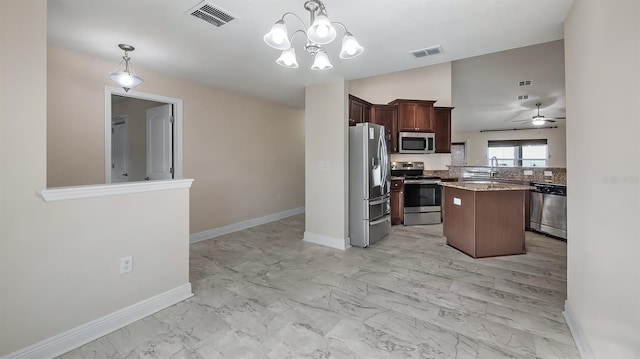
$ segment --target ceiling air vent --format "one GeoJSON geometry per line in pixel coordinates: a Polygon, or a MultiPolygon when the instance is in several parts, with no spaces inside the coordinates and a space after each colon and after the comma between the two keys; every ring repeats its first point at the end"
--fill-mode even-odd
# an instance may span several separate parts
{"type": "Polygon", "coordinates": [[[521,81],[517,84],[519,84],[519,86],[528,86],[532,85],[532,80],[523,80],[525,81],[521,81]]]}
{"type": "Polygon", "coordinates": [[[529,98],[529,96],[527,95],[518,95],[517,98],[519,100],[525,100],[529,98]]]}
{"type": "Polygon", "coordinates": [[[210,3],[206,1],[202,1],[187,12],[189,14],[208,23],[217,27],[220,27],[237,18],[237,17],[225,10],[216,5],[210,3]]]}
{"type": "Polygon", "coordinates": [[[415,50],[410,52],[415,58],[420,58],[434,55],[441,54],[443,51],[441,46],[433,46],[435,47],[424,48],[426,49],[415,50]]]}

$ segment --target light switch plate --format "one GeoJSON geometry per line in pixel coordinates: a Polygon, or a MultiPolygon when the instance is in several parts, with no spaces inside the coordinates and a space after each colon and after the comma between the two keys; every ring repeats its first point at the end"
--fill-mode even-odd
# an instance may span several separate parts
{"type": "Polygon", "coordinates": [[[525,176],[529,176],[533,175],[533,171],[531,170],[524,170],[524,174],[525,176]]]}
{"type": "Polygon", "coordinates": [[[453,204],[456,205],[461,205],[461,199],[459,198],[454,197],[453,200],[453,204]]]}
{"type": "Polygon", "coordinates": [[[544,171],[544,176],[545,176],[549,177],[553,175],[552,172],[553,171],[544,171]]]}

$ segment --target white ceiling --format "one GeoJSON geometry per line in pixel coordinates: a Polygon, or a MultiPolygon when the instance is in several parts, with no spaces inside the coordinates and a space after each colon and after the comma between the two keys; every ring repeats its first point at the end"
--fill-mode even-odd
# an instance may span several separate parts
{"type": "MultiPolygon", "coordinates": [[[[329,18],[343,23],[365,48],[365,53],[353,60],[340,60],[337,56],[343,32],[338,25],[338,39],[325,48],[335,68],[321,72],[309,70],[312,60],[303,49],[303,39],[299,35],[294,41],[300,67],[296,69],[286,69],[274,63],[280,52],[267,46],[261,38],[286,11],[296,12],[308,24],[308,13],[303,9],[304,0],[215,0],[210,2],[238,17],[219,29],[187,14],[187,10],[198,4],[200,0],[48,0],[48,45],[114,61],[114,69],[123,53],[116,45],[124,42],[137,48],[131,55],[133,68],[143,77],[146,69],[198,82],[230,89],[287,105],[304,107],[304,86],[335,78],[356,79],[445,62],[562,39],[564,18],[574,0],[324,0],[329,18]],[[410,51],[436,45],[442,45],[444,54],[417,59],[409,55],[410,51]]],[[[293,16],[287,16],[289,34],[302,26],[293,16]]]]}

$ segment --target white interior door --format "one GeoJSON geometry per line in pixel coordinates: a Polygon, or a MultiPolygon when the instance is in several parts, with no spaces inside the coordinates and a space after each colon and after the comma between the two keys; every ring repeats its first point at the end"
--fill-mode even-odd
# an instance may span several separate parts
{"type": "Polygon", "coordinates": [[[147,139],[146,143],[147,153],[147,180],[173,179],[173,131],[172,108],[172,104],[166,104],[161,106],[150,108],[146,110],[146,129],[147,139]]]}
{"type": "Polygon", "coordinates": [[[111,182],[128,182],[129,162],[129,139],[128,116],[122,117],[115,117],[112,119],[111,130],[111,182]]]}

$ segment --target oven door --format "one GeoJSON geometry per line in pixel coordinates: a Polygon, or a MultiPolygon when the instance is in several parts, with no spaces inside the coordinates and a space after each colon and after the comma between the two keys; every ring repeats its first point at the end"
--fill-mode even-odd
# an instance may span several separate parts
{"type": "Polygon", "coordinates": [[[437,183],[413,183],[410,181],[405,181],[404,190],[404,203],[405,213],[418,212],[424,212],[441,211],[441,186],[437,183]]]}

